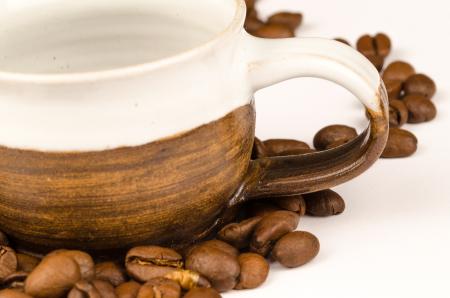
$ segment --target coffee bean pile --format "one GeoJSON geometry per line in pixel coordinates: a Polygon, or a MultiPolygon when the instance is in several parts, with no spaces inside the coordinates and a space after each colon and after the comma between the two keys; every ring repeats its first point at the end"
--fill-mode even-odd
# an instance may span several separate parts
{"type": "Polygon", "coordinates": [[[385,60],[391,52],[392,44],[390,39],[385,33],[379,33],[374,36],[364,35],[358,39],[356,49],[369,59],[382,74],[382,77],[385,84],[389,99],[389,121],[390,127],[388,143],[382,155],[383,158],[398,158],[411,156],[416,152],[418,141],[414,134],[401,128],[405,123],[415,124],[427,122],[436,118],[437,110],[431,98],[436,94],[436,85],[432,79],[424,74],[418,74],[412,65],[404,61],[395,61],[391,63],[383,69],[385,60]]]}
{"type": "MultiPolygon", "coordinates": [[[[196,244],[181,251],[152,245],[135,247],[129,250],[123,260],[95,262],[92,256],[83,251],[62,249],[54,251],[42,257],[16,251],[11,247],[6,235],[0,232],[0,278],[0,298],[30,297],[41,298],[65,297],[74,298],[82,297],[129,298],[164,297],[170,298],[191,297],[222,297],[219,293],[231,290],[254,289],[263,284],[268,276],[271,262],[277,262],[288,268],[299,267],[309,262],[318,254],[320,247],[319,240],[311,233],[304,231],[296,231],[300,219],[305,213],[317,216],[327,216],[342,213],[346,205],[341,197],[333,191],[329,190],[314,194],[273,199],[247,205],[243,210],[240,221],[226,225],[217,233],[216,238],[196,244]]],[[[290,148],[271,141],[273,148],[290,148]]]]}
{"type": "MultiPolygon", "coordinates": [[[[356,49],[366,57],[378,70],[382,75],[389,97],[389,117],[390,127],[388,143],[382,155],[383,158],[396,158],[409,157],[417,151],[418,141],[414,134],[401,128],[405,123],[416,124],[431,121],[437,116],[437,110],[431,98],[436,94],[436,86],[433,80],[427,75],[418,73],[412,65],[403,61],[394,61],[384,68],[385,62],[392,50],[392,43],[390,37],[384,33],[378,33],[373,36],[368,34],[361,36],[356,43],[356,49]]],[[[286,12],[278,12],[271,16],[264,22],[259,18],[255,5],[256,0],[247,0],[247,15],[245,23],[246,30],[254,36],[266,38],[283,38],[295,36],[295,31],[302,24],[303,18],[302,13],[286,12]]],[[[314,144],[317,150],[322,150],[334,148],[324,143],[316,143],[324,140],[315,140],[314,144]]],[[[291,152],[282,152],[286,155],[306,153],[303,148],[293,148],[291,152]]],[[[351,47],[350,42],[343,38],[334,39],[351,47]]],[[[341,129],[341,134],[347,134],[350,128],[341,129]]],[[[326,128],[331,135],[336,126],[326,128]]],[[[334,143],[335,147],[343,144],[349,140],[334,143]]]]}

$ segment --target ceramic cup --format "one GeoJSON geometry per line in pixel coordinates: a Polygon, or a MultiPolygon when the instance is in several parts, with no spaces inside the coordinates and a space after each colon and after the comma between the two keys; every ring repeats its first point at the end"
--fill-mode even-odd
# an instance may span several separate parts
{"type": "Polygon", "coordinates": [[[386,142],[388,125],[386,93],[377,71],[362,55],[344,44],[319,38],[269,40],[252,37],[242,29],[246,11],[244,0],[117,0],[63,1],[37,0],[25,6],[7,5],[1,14],[0,47],[0,229],[9,234],[18,245],[38,250],[48,250],[61,247],[94,250],[120,249],[145,243],[168,245],[187,243],[205,236],[215,227],[223,222],[223,215],[234,206],[251,199],[311,192],[333,187],[362,173],[377,160],[386,142]],[[356,95],[369,112],[370,124],[366,131],[354,141],[335,149],[312,154],[250,160],[255,128],[254,91],[293,77],[318,77],[336,82],[356,95]]]}

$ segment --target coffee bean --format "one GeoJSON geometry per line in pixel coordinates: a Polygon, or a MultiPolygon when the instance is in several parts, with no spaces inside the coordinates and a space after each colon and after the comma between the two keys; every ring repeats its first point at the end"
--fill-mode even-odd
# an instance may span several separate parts
{"type": "Polygon", "coordinates": [[[385,60],[383,59],[386,59],[381,56],[375,55],[372,56],[368,56],[366,57],[375,67],[379,72],[383,70],[385,60]]]}
{"type": "Polygon", "coordinates": [[[303,19],[303,15],[300,13],[283,12],[279,12],[279,13],[274,14],[268,18],[268,23],[271,24],[281,24],[286,26],[291,29],[289,30],[295,31],[301,24],[303,19]]]}
{"type": "Polygon", "coordinates": [[[300,231],[296,231],[288,234],[281,238],[276,244],[272,252],[272,257],[282,265],[289,268],[293,268],[301,266],[307,263],[317,256],[319,252],[320,248],[320,243],[316,236],[308,232],[300,231]]]}
{"type": "Polygon", "coordinates": [[[246,14],[246,18],[259,18],[258,15],[258,13],[256,9],[252,8],[248,9],[247,8],[246,14]]]}
{"type": "Polygon", "coordinates": [[[324,150],[334,148],[338,144],[346,143],[352,140],[357,137],[357,133],[355,129],[347,126],[341,125],[332,125],[326,127],[322,129],[315,135],[314,140],[314,145],[317,150],[324,150]]]}
{"type": "Polygon", "coordinates": [[[18,290],[9,289],[5,289],[0,291],[0,297],[3,298],[34,298],[18,290]]]}
{"type": "Polygon", "coordinates": [[[95,275],[96,279],[103,280],[107,281],[116,287],[126,281],[126,277],[124,269],[117,264],[113,262],[104,262],[95,265],[95,275]]]}
{"type": "Polygon", "coordinates": [[[136,298],[138,293],[141,286],[140,284],[134,281],[130,281],[128,282],[122,283],[122,284],[117,287],[116,286],[115,292],[117,297],[120,298],[136,298]]]}
{"type": "Polygon", "coordinates": [[[73,258],[69,257],[65,254],[48,254],[29,275],[25,282],[25,292],[30,295],[36,298],[56,298],[61,297],[69,291],[81,278],[80,267],[73,258]]]}
{"type": "Polygon", "coordinates": [[[92,281],[93,286],[96,288],[102,298],[117,298],[114,287],[108,282],[103,280],[99,280],[97,279],[92,281]]]}
{"type": "Polygon", "coordinates": [[[357,50],[367,57],[380,57],[384,60],[389,54],[391,50],[391,43],[390,39],[385,33],[379,33],[373,37],[369,35],[365,35],[359,38],[357,42],[357,50]]]}
{"type": "Polygon", "coordinates": [[[258,287],[263,284],[266,280],[269,272],[269,264],[264,258],[257,254],[251,253],[244,253],[239,256],[238,260],[240,265],[241,270],[238,283],[235,288],[239,290],[244,289],[253,289],[258,287]]]}
{"type": "Polygon", "coordinates": [[[95,270],[95,265],[93,260],[91,256],[88,254],[82,251],[74,250],[66,250],[62,249],[60,250],[56,250],[50,253],[48,256],[55,255],[57,254],[66,256],[71,258],[78,264],[80,268],[81,278],[85,280],[91,280],[94,278],[95,270]]]}
{"type": "Polygon", "coordinates": [[[262,27],[264,26],[264,22],[263,22],[259,19],[255,17],[247,17],[245,20],[244,27],[247,32],[251,34],[252,34],[262,27]]]}
{"type": "Polygon", "coordinates": [[[7,246],[0,246],[0,280],[1,280],[7,277],[16,271],[17,267],[17,257],[15,251],[11,248],[7,246]]]}
{"type": "Polygon", "coordinates": [[[288,38],[293,37],[295,36],[293,32],[288,26],[280,24],[266,24],[261,27],[255,31],[254,30],[253,35],[257,36],[257,37],[273,39],[282,38],[288,38]]]}
{"type": "Polygon", "coordinates": [[[300,216],[296,213],[288,211],[276,211],[266,216],[260,221],[255,229],[252,239],[250,247],[250,251],[258,253],[265,255],[270,248],[272,243],[276,241],[284,235],[296,229],[300,218],[300,216]]]}
{"type": "Polygon", "coordinates": [[[383,73],[383,79],[385,82],[388,81],[395,80],[399,81],[403,83],[404,82],[411,76],[415,74],[415,70],[413,66],[410,64],[406,62],[402,61],[397,61],[393,62],[387,66],[383,73]]]}
{"type": "Polygon", "coordinates": [[[171,280],[178,282],[179,285],[185,290],[189,290],[196,287],[203,287],[207,288],[211,287],[211,284],[207,279],[196,272],[190,270],[186,270],[178,269],[180,270],[173,271],[165,275],[164,277],[171,280]]]}
{"type": "Polygon", "coordinates": [[[150,280],[143,285],[141,287],[138,293],[137,298],[177,298],[181,297],[181,289],[179,285],[175,282],[171,280],[163,278],[155,278],[150,280]]]}
{"type": "Polygon", "coordinates": [[[191,290],[183,297],[186,298],[220,298],[222,297],[215,289],[211,288],[195,288],[191,290]]]}
{"type": "Polygon", "coordinates": [[[30,272],[39,264],[41,260],[38,258],[30,255],[19,253],[17,253],[17,270],[19,271],[30,272]]]}
{"type": "Polygon", "coordinates": [[[389,101],[389,121],[390,127],[400,127],[404,125],[408,120],[408,111],[407,107],[403,101],[396,99],[394,99],[389,101]]]}
{"type": "Polygon", "coordinates": [[[230,244],[239,249],[242,249],[248,247],[250,243],[250,239],[255,228],[262,218],[262,216],[256,216],[258,217],[253,217],[243,221],[239,223],[233,223],[229,224],[220,230],[218,234],[218,238],[230,244]]]}
{"type": "Polygon", "coordinates": [[[248,217],[253,217],[264,216],[276,211],[282,210],[279,207],[267,202],[255,201],[257,202],[252,202],[246,206],[246,213],[248,217]]]}
{"type": "Polygon", "coordinates": [[[207,246],[218,249],[226,253],[236,257],[239,255],[239,251],[234,247],[227,243],[226,242],[214,239],[215,240],[211,240],[201,243],[202,246],[207,246]]]}
{"type": "Polygon", "coordinates": [[[222,250],[211,246],[199,245],[192,250],[187,257],[186,262],[186,268],[199,273],[210,281],[213,287],[220,292],[224,292],[233,289],[235,286],[240,272],[240,268],[237,257],[222,250]]]}
{"type": "Polygon", "coordinates": [[[257,159],[265,157],[268,157],[270,154],[264,143],[259,139],[255,137],[252,151],[252,159],[257,159]]]}
{"type": "Polygon", "coordinates": [[[433,80],[427,76],[423,74],[417,74],[409,77],[404,84],[405,95],[422,95],[428,99],[430,99],[435,95],[436,91],[436,86],[433,80]]]}
{"type": "Polygon", "coordinates": [[[294,196],[275,198],[272,199],[272,202],[280,207],[281,209],[289,211],[298,213],[301,216],[305,215],[306,209],[305,203],[302,195],[296,195],[294,196]]]}
{"type": "Polygon", "coordinates": [[[87,281],[83,280],[76,283],[67,296],[67,298],[102,298],[101,294],[100,293],[94,285],[87,281]]]}
{"type": "Polygon", "coordinates": [[[254,8],[255,6],[255,4],[256,0],[245,0],[246,6],[248,11],[249,10],[250,10],[254,8]]]}
{"type": "Polygon", "coordinates": [[[263,142],[267,151],[270,156],[282,156],[289,155],[290,152],[295,152],[296,150],[300,150],[296,152],[303,152],[311,149],[307,143],[300,141],[288,139],[271,139],[263,142]]]}
{"type": "Polygon", "coordinates": [[[334,40],[338,41],[345,44],[349,46],[351,46],[350,41],[349,43],[346,39],[340,38],[335,38],[334,40]]]}
{"type": "Polygon", "coordinates": [[[345,209],[345,203],[341,196],[335,192],[331,190],[326,190],[304,195],[306,206],[306,210],[307,214],[315,216],[328,216],[337,215],[343,213],[345,209]]]}
{"type": "Polygon", "coordinates": [[[403,84],[403,82],[399,80],[388,80],[384,82],[385,84],[386,89],[390,101],[393,100],[400,98],[403,84]]]}
{"type": "Polygon", "coordinates": [[[1,288],[4,288],[19,289],[23,291],[25,281],[28,276],[29,272],[20,271],[16,271],[0,281],[0,284],[1,288]]]}
{"type": "Polygon", "coordinates": [[[6,235],[7,234],[4,234],[1,230],[0,233],[0,246],[7,246],[9,245],[9,241],[6,235]]]}
{"type": "Polygon", "coordinates": [[[175,270],[183,268],[183,263],[182,256],[172,249],[155,246],[140,246],[131,249],[126,255],[125,266],[129,275],[138,281],[144,282],[157,277],[162,277],[175,270]]]}
{"type": "Polygon", "coordinates": [[[383,158],[399,158],[411,156],[413,154],[417,151],[417,145],[418,141],[416,137],[410,132],[399,128],[389,128],[389,135],[388,139],[387,144],[382,155],[383,158]]]}
{"type": "Polygon", "coordinates": [[[408,121],[410,123],[420,123],[430,121],[434,119],[437,114],[437,110],[434,104],[430,100],[425,97],[421,95],[407,95],[403,100],[404,103],[409,114],[408,121]]]}

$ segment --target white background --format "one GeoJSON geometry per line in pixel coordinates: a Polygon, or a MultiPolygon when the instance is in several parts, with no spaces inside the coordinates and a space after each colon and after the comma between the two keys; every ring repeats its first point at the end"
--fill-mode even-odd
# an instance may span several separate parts
{"type": "MultiPolygon", "coordinates": [[[[335,189],[346,199],[347,211],[340,216],[329,218],[302,218],[299,228],[314,233],[321,240],[321,251],[316,259],[301,268],[290,270],[274,265],[265,285],[258,290],[235,292],[225,295],[226,298],[273,297],[450,297],[450,112],[449,83],[450,77],[450,23],[448,15],[450,11],[447,1],[439,0],[418,1],[399,1],[383,0],[371,1],[349,0],[330,1],[320,0],[260,0],[258,7],[263,18],[275,11],[285,9],[304,12],[304,25],[298,31],[298,36],[345,37],[354,44],[358,36],[367,33],[386,32],[391,36],[394,50],[388,60],[403,59],[412,63],[418,71],[429,75],[436,80],[439,90],[434,100],[438,109],[438,118],[431,123],[404,126],[415,133],[420,142],[417,154],[412,159],[382,160],[360,177],[335,189]]],[[[301,139],[310,143],[316,131],[326,125],[338,123],[355,126],[361,131],[366,124],[362,108],[353,96],[345,90],[330,83],[313,79],[295,79],[261,91],[256,96],[258,117],[257,134],[262,139],[276,137],[301,139]]]]}

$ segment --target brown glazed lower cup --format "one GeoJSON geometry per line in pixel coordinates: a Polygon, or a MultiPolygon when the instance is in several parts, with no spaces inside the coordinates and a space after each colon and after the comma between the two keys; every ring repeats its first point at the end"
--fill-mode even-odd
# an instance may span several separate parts
{"type": "Polygon", "coordinates": [[[274,196],[299,194],[330,188],[359,175],[374,163],[381,154],[388,135],[387,96],[378,72],[361,54],[340,42],[314,38],[269,40],[252,37],[243,30],[246,8],[243,0],[156,1],[123,1],[112,7],[109,2],[93,0],[82,4],[75,1],[69,6],[52,1],[59,8],[50,11],[60,13],[59,17],[49,17],[48,10],[31,7],[29,13],[18,13],[14,10],[5,12],[5,32],[21,32],[3,44],[4,35],[0,35],[0,50],[10,50],[10,58],[0,61],[0,227],[15,243],[15,247],[44,252],[57,248],[76,248],[91,251],[119,250],[142,244],[181,246],[202,238],[229,219],[229,210],[248,200],[274,196]],[[303,155],[250,160],[255,130],[255,110],[251,99],[257,90],[293,77],[319,77],[335,82],[351,91],[364,105],[370,117],[369,128],[353,141],[335,149],[303,155]],[[32,40],[32,63],[24,63],[25,47],[32,40]],[[171,23],[155,22],[154,14],[171,14],[171,23]],[[188,38],[208,34],[209,39],[192,48],[193,41],[188,38]],[[179,17],[185,28],[182,35],[172,25],[179,17]],[[116,47],[118,31],[129,42],[116,47]],[[154,58],[147,60],[147,51],[155,50],[155,45],[159,45],[154,58]],[[97,26],[85,21],[86,10],[97,26]],[[117,25],[117,16],[121,16],[120,31],[117,25]],[[166,29],[173,35],[161,34],[166,29]]]}
{"type": "Polygon", "coordinates": [[[246,105],[213,122],[178,136],[141,146],[89,153],[49,153],[11,149],[0,147],[1,215],[1,228],[13,238],[19,246],[36,251],[46,251],[60,247],[96,250],[120,249],[147,243],[173,246],[189,243],[206,235],[212,228],[221,223],[221,216],[227,209],[248,199],[311,192],[331,187],[348,180],[366,170],[380,155],[386,140],[386,128],[384,119],[378,119],[360,136],[352,142],[336,149],[306,155],[271,158],[250,161],[255,125],[255,113],[253,105],[246,105]]]}

